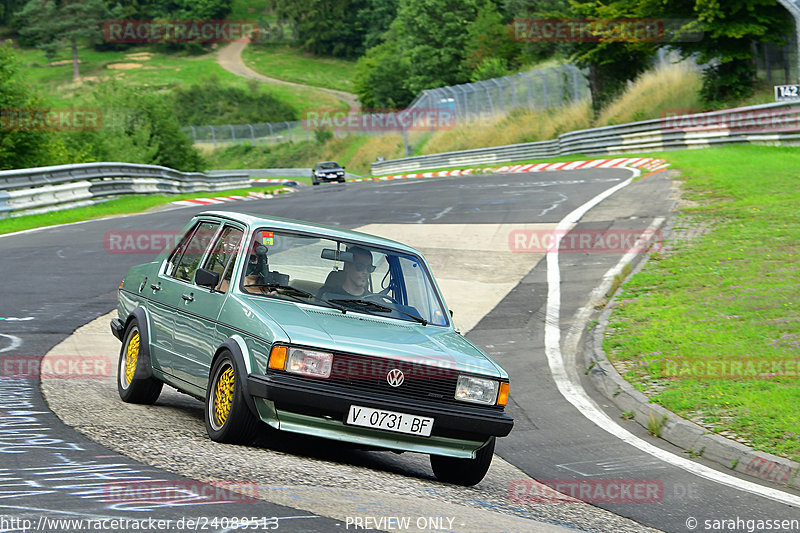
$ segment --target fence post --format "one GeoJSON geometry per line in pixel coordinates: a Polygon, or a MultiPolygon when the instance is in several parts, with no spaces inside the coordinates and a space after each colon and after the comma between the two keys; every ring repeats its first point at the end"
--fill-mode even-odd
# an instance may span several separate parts
{"type": "Polygon", "coordinates": [[[545,74],[542,70],[537,70],[537,72],[540,76],[542,81],[542,89],[544,104],[544,108],[547,109],[549,108],[549,102],[547,84],[547,80],[545,74]]]}
{"type": "Polygon", "coordinates": [[[251,141],[253,146],[255,146],[256,145],[255,140],[254,128],[253,127],[251,124],[247,124],[248,128],[249,127],[251,134],[251,141]]]}
{"type": "Polygon", "coordinates": [[[290,143],[292,140],[292,136],[291,127],[288,121],[287,121],[285,122],[284,122],[287,126],[288,133],[290,143]]]}
{"type": "Polygon", "coordinates": [[[275,143],[274,132],[273,127],[271,123],[266,123],[269,129],[269,141],[272,141],[270,142],[275,143]]]}
{"type": "Polygon", "coordinates": [[[558,92],[558,97],[557,102],[564,100],[564,94],[563,81],[561,78],[561,72],[553,66],[548,69],[555,72],[558,92]]]}
{"type": "Polygon", "coordinates": [[[534,109],[534,101],[532,93],[532,88],[530,76],[526,73],[522,73],[523,77],[525,78],[527,87],[528,105],[528,109],[534,109]]]}
{"type": "Polygon", "coordinates": [[[217,145],[215,132],[215,128],[214,126],[210,126],[211,129],[212,141],[215,147],[217,145]]]}
{"type": "Polygon", "coordinates": [[[568,65],[569,70],[571,70],[573,78],[573,86],[574,100],[577,101],[580,99],[580,89],[578,75],[581,72],[577,68],[572,65],[568,65]]]}

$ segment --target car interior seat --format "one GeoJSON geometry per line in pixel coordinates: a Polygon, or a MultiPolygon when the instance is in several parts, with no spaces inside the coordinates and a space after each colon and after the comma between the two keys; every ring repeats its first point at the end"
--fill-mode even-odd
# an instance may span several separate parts
{"type": "Polygon", "coordinates": [[[327,292],[342,292],[342,286],[345,280],[345,274],[344,270],[333,270],[328,274],[325,282],[318,292],[318,296],[320,296],[327,292]]]}

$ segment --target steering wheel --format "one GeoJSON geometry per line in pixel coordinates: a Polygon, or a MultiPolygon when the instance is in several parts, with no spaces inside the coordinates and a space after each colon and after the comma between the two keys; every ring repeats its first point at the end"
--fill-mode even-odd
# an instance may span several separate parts
{"type": "Polygon", "coordinates": [[[370,294],[367,299],[387,301],[396,305],[400,305],[399,301],[385,293],[381,292],[382,293],[376,293],[370,294]]]}

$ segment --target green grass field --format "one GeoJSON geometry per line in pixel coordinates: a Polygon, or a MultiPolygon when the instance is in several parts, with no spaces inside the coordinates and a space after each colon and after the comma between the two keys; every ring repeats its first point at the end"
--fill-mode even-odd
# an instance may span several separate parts
{"type": "Polygon", "coordinates": [[[246,65],[257,72],[267,76],[297,83],[351,92],[353,88],[352,79],[356,62],[333,58],[319,58],[285,45],[274,44],[253,46],[246,48],[243,53],[243,59],[246,65]]]}
{"type": "Polygon", "coordinates": [[[679,151],[660,154],[684,173],[686,197],[699,205],[682,209],[676,230],[702,234],[691,239],[671,238],[663,253],[655,254],[645,268],[625,285],[614,310],[604,345],[608,355],[629,381],[649,395],[651,400],[722,435],[734,436],[761,450],[800,460],[800,260],[800,220],[796,214],[800,201],[800,151],[787,147],[739,146],[712,149],[679,151]]]}
{"type": "MultiPolygon", "coordinates": [[[[87,92],[94,85],[113,79],[120,80],[125,83],[165,90],[178,85],[190,86],[200,82],[206,77],[217,76],[225,85],[244,88],[248,87],[248,80],[234,75],[221,68],[217,63],[216,52],[202,55],[193,55],[184,53],[166,54],[156,52],[150,47],[142,46],[123,52],[98,52],[90,48],[81,48],[79,52],[81,81],[76,83],[72,78],[71,52],[63,50],[50,62],[39,49],[16,49],[27,79],[35,84],[44,95],[47,104],[54,106],[68,106],[87,92]]],[[[299,112],[312,106],[339,108],[343,105],[337,98],[316,89],[285,86],[277,84],[261,83],[260,89],[287,103],[299,112]]]]}
{"type": "Polygon", "coordinates": [[[269,193],[281,188],[281,186],[267,186],[223,191],[207,192],[199,192],[175,195],[159,195],[125,196],[90,206],[41,214],[29,215],[0,219],[0,234],[4,234],[36,228],[128,214],[139,213],[179,200],[218,196],[247,195],[251,192],[269,193]]]}

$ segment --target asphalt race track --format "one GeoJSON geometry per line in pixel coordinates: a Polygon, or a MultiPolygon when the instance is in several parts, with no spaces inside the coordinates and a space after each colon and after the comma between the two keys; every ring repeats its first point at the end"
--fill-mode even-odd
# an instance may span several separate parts
{"type": "MultiPolygon", "coordinates": [[[[73,430],[46,407],[38,381],[0,377],[0,531],[21,531],[31,524],[2,522],[14,517],[42,527],[41,517],[99,519],[156,517],[178,531],[178,520],[206,520],[207,530],[231,530],[230,517],[259,518],[262,530],[315,531],[354,530],[336,511],[336,488],[369,491],[382,506],[361,509],[361,517],[447,515],[453,504],[497,515],[496,531],[546,531],[560,526],[579,531],[712,531],[713,520],[765,520],[800,519],[798,492],[783,488],[781,502],[769,494],[777,487],[724,470],[700,457],[689,460],[726,474],[715,480],[648,452],[635,437],[684,460],[689,456],[626,420],[584,381],[582,366],[569,355],[581,352],[573,326],[606,272],[620,261],[620,252],[581,250],[561,254],[555,268],[529,238],[540,229],[551,229],[585,203],[630,178],[630,170],[596,169],[532,174],[487,175],[323,185],[272,199],[216,207],[311,221],[382,234],[420,248],[428,258],[460,328],[508,371],[512,378],[509,411],[516,421],[511,436],[498,440],[496,461],[486,481],[468,490],[435,483],[426,462],[413,454],[356,453],[340,446],[321,449],[315,439],[289,439],[232,452],[210,442],[204,434],[199,403],[166,389],[157,405],[126,418],[115,390],[88,387],[84,397],[103,400],[67,408],[73,430]],[[233,479],[328,489],[325,495],[251,500],[229,492],[199,501],[186,496],[205,472],[223,471],[234,454],[253,458],[233,479]],[[531,477],[551,485],[589,482],[601,487],[622,483],[656,490],[627,498],[589,499],[595,507],[574,502],[541,503],[523,491],[531,477]],[[185,483],[186,495],[136,506],[109,496],[110,484],[178,482],[185,483]],[[624,440],[602,428],[597,413],[578,408],[561,393],[569,379],[552,374],[558,360],[598,408],[632,435],[624,440]],[[560,292],[560,307],[547,302],[555,280],[560,292]],[[256,469],[258,457],[275,461],[273,469],[256,469]],[[409,495],[394,501],[392,490],[409,495]],[[82,421],[95,408],[100,414],[82,421]]],[[[108,237],[116,232],[163,233],[180,230],[193,214],[207,208],[189,207],[65,226],[0,237],[0,357],[5,361],[41,357],[84,325],[114,309],[117,285],[129,266],[151,260],[156,250],[125,253],[112,247],[108,237]]],[[[663,172],[626,185],[583,215],[571,231],[642,231],[669,218],[676,196],[663,172]]],[[[425,531],[490,531],[471,515],[425,524],[425,531]]],[[[393,523],[372,521],[361,526],[394,531],[393,523]]],[[[71,530],[49,524],[52,531],[71,530]]]]}

